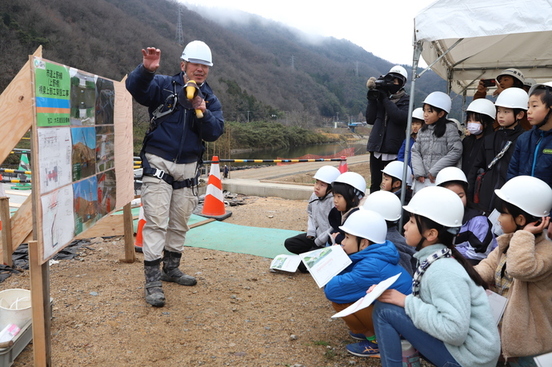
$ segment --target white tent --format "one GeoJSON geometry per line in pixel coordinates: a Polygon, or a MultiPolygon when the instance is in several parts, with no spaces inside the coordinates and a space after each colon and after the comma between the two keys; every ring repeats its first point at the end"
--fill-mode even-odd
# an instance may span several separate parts
{"type": "MultiPolygon", "coordinates": [[[[448,82],[448,89],[464,97],[473,95],[480,79],[495,78],[502,70],[513,67],[521,70],[526,78],[532,78],[539,82],[552,81],[552,0],[438,0],[420,12],[414,19],[413,56],[411,93],[407,133],[408,137],[410,132],[416,80],[424,73],[418,74],[418,65],[421,55],[432,70],[448,82]]],[[[406,139],[405,162],[410,154],[409,139],[406,139]]],[[[406,180],[403,179],[402,202],[404,202],[405,184],[406,180]]],[[[407,172],[405,166],[403,174],[404,178],[407,172]]]]}
{"type": "Polygon", "coordinates": [[[439,0],[421,11],[414,19],[414,42],[415,52],[420,52],[424,60],[435,72],[449,83],[449,89],[461,95],[472,95],[477,86],[479,79],[495,78],[502,70],[513,67],[521,70],[525,77],[532,78],[539,82],[552,81],[552,0],[439,0]]]}

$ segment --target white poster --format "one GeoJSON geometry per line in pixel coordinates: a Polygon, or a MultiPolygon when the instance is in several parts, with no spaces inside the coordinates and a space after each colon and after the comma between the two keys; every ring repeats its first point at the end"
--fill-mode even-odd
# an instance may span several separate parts
{"type": "Polygon", "coordinates": [[[59,246],[64,246],[71,241],[75,234],[75,225],[73,199],[73,187],[69,185],[52,192],[41,197],[43,217],[44,258],[47,258],[59,251],[59,246]]]}
{"type": "Polygon", "coordinates": [[[38,133],[39,155],[40,179],[40,190],[41,194],[46,193],[58,188],[72,183],[71,154],[72,150],[71,131],[70,127],[58,127],[56,128],[43,128],[37,129],[38,133]]]}

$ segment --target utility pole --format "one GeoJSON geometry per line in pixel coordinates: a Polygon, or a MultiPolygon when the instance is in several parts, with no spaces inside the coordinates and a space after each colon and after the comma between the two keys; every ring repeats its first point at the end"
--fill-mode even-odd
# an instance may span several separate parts
{"type": "Polygon", "coordinates": [[[178,44],[182,46],[183,46],[184,43],[183,38],[182,19],[181,18],[182,9],[180,4],[178,4],[178,13],[177,20],[176,37],[175,37],[178,44]]]}

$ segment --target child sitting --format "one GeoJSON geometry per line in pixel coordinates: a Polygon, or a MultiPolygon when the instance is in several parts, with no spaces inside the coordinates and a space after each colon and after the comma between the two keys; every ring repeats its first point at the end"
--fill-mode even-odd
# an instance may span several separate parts
{"type": "Polygon", "coordinates": [[[435,186],[424,188],[414,195],[409,205],[404,208],[412,213],[410,219],[405,226],[406,243],[419,251],[414,256],[420,261],[412,282],[412,294],[408,295],[396,289],[387,289],[378,299],[374,307],[373,322],[378,340],[382,366],[401,366],[402,355],[401,338],[408,340],[428,361],[437,366],[495,367],[500,353],[500,341],[497,328],[489,306],[488,298],[484,289],[484,282],[473,268],[454,247],[454,238],[461,225],[464,209],[460,198],[453,192],[444,188],[435,186]]]}
{"type": "Polygon", "coordinates": [[[411,275],[416,267],[416,259],[412,257],[416,250],[406,244],[405,238],[400,234],[398,227],[398,222],[401,218],[402,206],[399,198],[391,192],[381,190],[373,193],[367,196],[362,207],[367,210],[371,210],[377,212],[385,219],[387,226],[387,234],[386,239],[394,244],[399,252],[400,257],[399,264],[401,266],[411,275]]]}
{"type": "Polygon", "coordinates": [[[552,189],[540,179],[528,176],[517,176],[506,182],[503,187],[495,191],[497,198],[495,206],[500,213],[498,220],[504,234],[497,238],[498,247],[475,267],[484,280],[490,284],[492,290],[509,299],[501,320],[500,331],[503,358],[511,365],[527,366],[535,364],[524,364],[532,361],[531,356],[552,351],[552,267],[552,241],[547,238],[545,231],[550,221],[549,214],[552,207],[552,189]]]}
{"type": "Polygon", "coordinates": [[[344,234],[339,228],[345,221],[348,215],[353,211],[357,209],[361,201],[364,197],[366,189],[366,181],[360,174],[353,172],[345,172],[332,182],[334,207],[331,210],[329,216],[329,222],[332,228],[330,238],[333,244],[340,244],[342,239],[344,238],[344,234]]]}
{"type": "Polygon", "coordinates": [[[467,179],[463,171],[456,167],[447,167],[440,171],[436,179],[436,185],[447,188],[457,194],[462,201],[464,208],[464,215],[461,228],[455,239],[455,247],[472,265],[476,265],[490,253],[496,246],[496,241],[492,231],[492,224],[483,211],[467,198],[467,179]]]}
{"type": "MultiPolygon", "coordinates": [[[[341,245],[352,261],[351,265],[330,280],[326,285],[324,289],[326,297],[330,300],[335,310],[339,312],[366,295],[366,291],[369,287],[397,274],[402,273],[391,287],[405,293],[410,293],[412,278],[399,264],[399,254],[394,244],[386,240],[387,227],[384,218],[378,213],[361,208],[351,214],[340,228],[344,231],[345,235],[341,245]]],[[[350,330],[351,337],[362,341],[358,343],[348,345],[347,350],[351,353],[358,356],[373,356],[379,353],[378,347],[372,321],[372,305],[343,318],[350,330]]]]}
{"type": "MultiPolygon", "coordinates": [[[[423,109],[420,107],[415,109],[412,113],[411,127],[410,142],[409,149],[410,147],[410,153],[408,157],[408,164],[411,168],[411,153],[412,147],[416,140],[417,134],[424,124],[423,109]]],[[[403,162],[405,161],[405,157],[406,139],[405,139],[402,144],[400,149],[398,153],[397,160],[403,162]]]]}
{"type": "Polygon", "coordinates": [[[449,166],[459,166],[462,154],[462,145],[457,126],[451,121],[447,120],[447,116],[451,108],[451,100],[449,96],[442,92],[432,92],[425,99],[423,103],[424,117],[425,124],[419,132],[415,143],[412,150],[412,168],[415,180],[413,187],[414,194],[423,187],[434,185],[436,175],[442,169],[449,166]]]}
{"type": "MultiPolygon", "coordinates": [[[[313,177],[315,179],[314,190],[309,200],[307,208],[308,215],[307,232],[299,234],[285,240],[284,245],[288,251],[295,254],[299,254],[313,250],[327,245],[330,240],[329,236],[331,228],[328,218],[329,213],[334,206],[331,183],[341,174],[337,168],[332,166],[324,166],[319,168],[313,177]]],[[[306,268],[302,262],[299,267],[299,271],[306,272],[306,268]]]]}

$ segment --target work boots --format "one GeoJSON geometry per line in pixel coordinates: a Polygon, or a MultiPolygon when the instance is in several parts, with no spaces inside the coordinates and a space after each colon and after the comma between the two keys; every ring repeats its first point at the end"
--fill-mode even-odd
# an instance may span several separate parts
{"type": "Polygon", "coordinates": [[[194,286],[197,282],[195,278],[191,276],[184,274],[179,268],[181,258],[183,254],[176,252],[172,252],[165,250],[163,258],[163,269],[161,277],[161,280],[170,282],[174,282],[181,285],[190,286],[194,286]]]}
{"type": "Polygon", "coordinates": [[[145,287],[145,299],[147,303],[155,307],[163,307],[165,304],[165,297],[162,288],[162,284],[161,280],[162,276],[160,266],[161,259],[150,261],[144,261],[144,271],[146,280],[145,287]]]}

